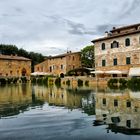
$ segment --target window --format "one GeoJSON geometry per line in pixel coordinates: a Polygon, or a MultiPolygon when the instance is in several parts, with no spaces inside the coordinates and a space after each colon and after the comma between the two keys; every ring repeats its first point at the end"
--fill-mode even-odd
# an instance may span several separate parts
{"type": "Polygon", "coordinates": [[[112,44],[111,42],[111,48],[118,48],[119,46],[119,42],[115,41],[114,40],[112,44]]]}
{"type": "Polygon", "coordinates": [[[131,64],[131,58],[130,57],[126,57],[126,64],[131,64]]]}
{"type": "Polygon", "coordinates": [[[106,66],[106,60],[102,60],[102,66],[106,66]]]}
{"type": "Polygon", "coordinates": [[[50,72],[52,72],[52,67],[50,65],[50,72]]]}
{"type": "Polygon", "coordinates": [[[114,101],[114,107],[117,106],[118,106],[118,100],[116,98],[114,101]]]}
{"type": "Polygon", "coordinates": [[[131,120],[127,120],[126,122],[126,126],[130,128],[131,126],[131,120]]]}
{"type": "Polygon", "coordinates": [[[131,107],[131,101],[127,101],[126,104],[127,107],[131,107]]]}
{"type": "Polygon", "coordinates": [[[73,55],[73,61],[75,59],[73,55]]]}
{"type": "Polygon", "coordinates": [[[61,65],[61,69],[63,69],[63,65],[61,65]]]}
{"type": "Polygon", "coordinates": [[[105,43],[102,43],[101,48],[103,50],[105,50],[105,43]]]}
{"type": "Polygon", "coordinates": [[[12,75],[13,71],[10,71],[10,75],[12,75]]]}
{"type": "Polygon", "coordinates": [[[117,65],[117,58],[116,58],[114,59],[113,60],[113,65],[117,65]]]}
{"type": "Polygon", "coordinates": [[[130,39],[128,38],[126,38],[125,42],[125,46],[130,46],[130,39]]]}
{"type": "Polygon", "coordinates": [[[102,102],[105,107],[106,105],[106,100],[107,99],[103,98],[102,102]]]}

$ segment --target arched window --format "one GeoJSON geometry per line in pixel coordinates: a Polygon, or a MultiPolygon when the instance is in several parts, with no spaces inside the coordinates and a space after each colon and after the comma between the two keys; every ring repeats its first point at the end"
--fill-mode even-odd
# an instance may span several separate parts
{"type": "Polygon", "coordinates": [[[102,43],[101,48],[103,50],[105,50],[105,43],[102,43]]]}
{"type": "Polygon", "coordinates": [[[112,44],[111,42],[111,48],[118,48],[119,46],[119,42],[115,41],[114,40],[112,44]]]}
{"type": "Polygon", "coordinates": [[[130,40],[131,39],[127,38],[125,40],[125,46],[130,46],[130,40]]]}

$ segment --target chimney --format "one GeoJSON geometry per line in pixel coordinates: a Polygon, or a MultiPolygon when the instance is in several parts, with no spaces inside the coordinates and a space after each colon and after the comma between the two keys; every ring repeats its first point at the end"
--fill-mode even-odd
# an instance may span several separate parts
{"type": "Polygon", "coordinates": [[[105,37],[108,37],[108,31],[105,31],[105,37]]]}

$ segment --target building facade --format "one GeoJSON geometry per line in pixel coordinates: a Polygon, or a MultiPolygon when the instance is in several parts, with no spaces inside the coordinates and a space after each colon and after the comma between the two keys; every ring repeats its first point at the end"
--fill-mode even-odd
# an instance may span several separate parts
{"type": "Polygon", "coordinates": [[[35,67],[35,72],[45,72],[50,74],[55,75],[65,74],[70,70],[81,67],[81,57],[80,52],[67,52],[67,53],[55,56],[52,56],[48,58],[43,62],[39,64],[38,63],[35,67]]]}
{"type": "Polygon", "coordinates": [[[0,76],[6,77],[4,76],[11,77],[21,77],[23,76],[30,77],[31,69],[31,60],[27,58],[17,56],[1,55],[0,56],[0,76]]]}
{"type": "Polygon", "coordinates": [[[118,28],[113,27],[113,28],[110,32],[106,32],[105,35],[105,37],[99,38],[92,41],[94,43],[95,47],[95,69],[96,71],[100,70],[103,71],[114,70],[118,70],[127,75],[128,75],[130,68],[140,67],[140,24],[133,24],[135,25],[131,25],[118,28]]]}

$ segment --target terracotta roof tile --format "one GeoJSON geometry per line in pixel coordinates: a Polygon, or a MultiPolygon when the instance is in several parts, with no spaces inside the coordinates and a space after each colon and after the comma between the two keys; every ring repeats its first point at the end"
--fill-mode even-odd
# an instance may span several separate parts
{"type": "Polygon", "coordinates": [[[30,61],[32,60],[24,57],[18,56],[8,55],[4,55],[0,54],[0,59],[9,60],[19,60],[30,61]]]}

